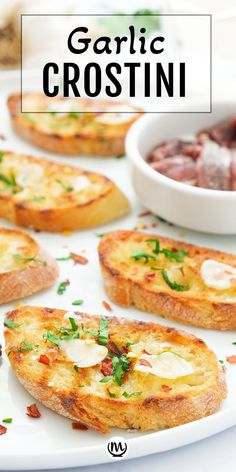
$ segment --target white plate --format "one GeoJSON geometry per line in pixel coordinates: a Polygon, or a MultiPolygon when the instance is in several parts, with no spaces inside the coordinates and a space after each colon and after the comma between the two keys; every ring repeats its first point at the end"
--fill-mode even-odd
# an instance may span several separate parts
{"type": "MultiPolygon", "coordinates": [[[[108,438],[90,430],[84,432],[72,430],[70,421],[41,406],[42,419],[29,419],[25,414],[26,406],[33,402],[29,394],[23,389],[11,371],[8,360],[4,354],[0,372],[0,422],[7,417],[13,417],[13,423],[9,425],[7,434],[0,437],[0,469],[17,470],[58,468],[96,464],[114,460],[106,453],[106,446],[110,436],[123,436],[128,444],[128,454],[124,457],[132,458],[170,449],[190,443],[221,431],[235,424],[236,418],[235,398],[236,394],[236,366],[228,364],[227,375],[229,390],[228,397],[219,412],[207,418],[169,430],[145,434],[114,430],[108,438]]],[[[85,167],[95,171],[101,171],[116,181],[131,200],[133,207],[132,215],[98,229],[87,231],[77,232],[68,237],[60,235],[44,233],[31,233],[55,256],[64,256],[71,250],[80,253],[83,249],[90,262],[85,266],[73,266],[72,261],[60,262],[60,277],[54,287],[27,299],[23,303],[71,309],[71,301],[80,298],[84,299],[83,310],[91,313],[108,314],[102,305],[102,300],[107,300],[104,290],[98,264],[96,248],[99,240],[95,233],[116,229],[132,229],[140,220],[149,225],[148,230],[158,234],[166,235],[202,245],[234,252],[235,244],[235,237],[225,237],[209,236],[198,233],[187,233],[173,226],[158,222],[158,229],[149,227],[155,217],[137,217],[141,209],[137,203],[130,184],[125,159],[68,158],[49,156],[54,160],[85,167]],[[71,283],[64,295],[60,296],[56,293],[58,283],[69,276],[71,283]]],[[[38,155],[46,155],[15,136],[11,130],[5,104],[8,93],[19,89],[19,80],[13,75],[0,79],[1,93],[0,111],[1,109],[0,133],[6,136],[6,141],[0,141],[1,148],[38,155]]],[[[231,345],[236,339],[235,333],[223,333],[193,328],[185,328],[204,339],[222,360],[227,355],[236,354],[236,346],[231,345]]],[[[132,308],[128,309],[113,306],[114,314],[142,320],[163,321],[157,317],[140,312],[132,308]]],[[[166,325],[184,328],[182,325],[166,320],[166,325]]],[[[11,309],[13,305],[1,306],[2,318],[7,309],[11,309]]],[[[11,227],[2,220],[2,226],[11,227]]]]}

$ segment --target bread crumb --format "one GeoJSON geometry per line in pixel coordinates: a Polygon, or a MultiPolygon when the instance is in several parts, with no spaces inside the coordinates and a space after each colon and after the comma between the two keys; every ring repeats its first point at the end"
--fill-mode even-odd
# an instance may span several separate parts
{"type": "Polygon", "coordinates": [[[62,236],[68,237],[72,235],[73,233],[73,231],[68,230],[64,230],[63,232],[62,230],[62,234],[61,232],[62,236]]]}

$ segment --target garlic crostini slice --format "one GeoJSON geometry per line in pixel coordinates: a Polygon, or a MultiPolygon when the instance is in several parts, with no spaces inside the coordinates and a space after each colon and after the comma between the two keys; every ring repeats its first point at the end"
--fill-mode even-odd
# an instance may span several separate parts
{"type": "Polygon", "coordinates": [[[129,211],[129,202],[120,189],[109,179],[101,174],[87,171],[74,167],[49,161],[45,159],[27,156],[8,151],[2,151],[0,165],[0,199],[2,203],[0,207],[0,216],[18,225],[53,232],[69,231],[97,226],[122,216],[129,211]]]}
{"type": "Polygon", "coordinates": [[[77,312],[68,314],[63,310],[39,307],[25,306],[6,314],[5,329],[6,351],[13,369],[19,380],[30,394],[49,408],[60,414],[83,423],[105,434],[112,427],[139,429],[143,431],[161,429],[175,426],[201,418],[217,411],[226,395],[226,387],[224,370],[213,353],[202,340],[181,331],[151,323],[120,318],[95,316],[77,312]]]}
{"type": "Polygon", "coordinates": [[[222,330],[234,330],[236,326],[236,255],[226,253],[189,244],[157,235],[131,231],[116,231],[107,234],[101,239],[98,250],[100,259],[100,263],[105,285],[106,292],[112,301],[123,306],[135,305],[139,309],[191,325],[222,330]]]}
{"type": "Polygon", "coordinates": [[[64,99],[60,97],[53,99],[48,99],[45,95],[38,93],[25,93],[22,98],[23,108],[26,112],[21,114],[21,99],[20,94],[12,94],[7,101],[13,128],[20,136],[38,147],[49,151],[63,154],[74,155],[114,156],[124,154],[124,143],[126,134],[131,126],[144,111],[128,103],[118,101],[76,98],[64,99]]]}

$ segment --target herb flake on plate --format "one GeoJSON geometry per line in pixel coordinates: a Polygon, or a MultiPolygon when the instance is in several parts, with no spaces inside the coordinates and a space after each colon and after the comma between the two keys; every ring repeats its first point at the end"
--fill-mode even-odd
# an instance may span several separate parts
{"type": "Polygon", "coordinates": [[[67,278],[66,280],[61,282],[58,287],[57,290],[57,294],[60,295],[64,294],[65,290],[66,292],[67,286],[71,285],[70,284],[70,282],[67,278]]]}

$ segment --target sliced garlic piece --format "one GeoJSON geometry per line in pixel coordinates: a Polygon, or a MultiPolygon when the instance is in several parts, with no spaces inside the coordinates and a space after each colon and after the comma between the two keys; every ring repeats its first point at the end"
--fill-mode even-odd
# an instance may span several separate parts
{"type": "Polygon", "coordinates": [[[143,354],[136,364],[134,370],[152,374],[164,378],[169,379],[173,379],[184,376],[192,374],[194,370],[190,363],[184,359],[173,352],[168,351],[162,353],[158,355],[151,355],[143,354]],[[143,365],[139,362],[143,360],[147,365],[143,365]]]}
{"type": "Polygon", "coordinates": [[[70,113],[78,110],[79,108],[79,103],[74,100],[70,99],[66,99],[62,100],[56,100],[53,102],[49,104],[48,111],[53,112],[56,114],[64,113],[65,114],[61,115],[62,118],[69,114],[70,113]]]}
{"type": "Polygon", "coordinates": [[[104,346],[99,345],[96,343],[88,344],[85,340],[75,339],[67,341],[64,340],[60,341],[60,347],[65,353],[67,357],[75,363],[78,367],[83,368],[90,367],[94,366],[98,364],[106,357],[108,353],[108,349],[104,346]]]}
{"type": "Polygon", "coordinates": [[[57,197],[61,197],[61,195],[64,195],[65,191],[64,192],[63,186],[56,181],[52,183],[50,187],[50,192],[51,196],[55,198],[57,197]]]}
{"type": "Polygon", "coordinates": [[[221,290],[227,289],[232,287],[232,285],[236,283],[236,268],[218,261],[211,259],[207,259],[202,263],[200,271],[202,279],[207,287],[216,289],[221,290]]]}
{"type": "Polygon", "coordinates": [[[73,181],[71,181],[71,186],[72,186],[74,191],[77,192],[79,192],[87,187],[92,184],[91,183],[90,181],[86,176],[82,175],[73,179],[73,181]]]}
{"type": "MultiPolygon", "coordinates": [[[[118,125],[129,121],[135,116],[132,112],[136,111],[133,108],[127,105],[119,104],[115,105],[113,104],[111,108],[111,113],[102,113],[97,115],[96,120],[97,122],[107,124],[111,124],[118,125]],[[112,112],[113,109],[114,111],[114,106],[117,113],[112,112]]],[[[106,112],[109,112],[109,106],[106,110],[106,112]]]]}
{"type": "Polygon", "coordinates": [[[37,164],[23,164],[20,171],[16,177],[16,181],[19,186],[23,188],[31,186],[33,186],[41,181],[43,177],[44,172],[42,166],[41,166],[37,164]]]}

